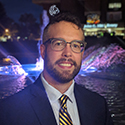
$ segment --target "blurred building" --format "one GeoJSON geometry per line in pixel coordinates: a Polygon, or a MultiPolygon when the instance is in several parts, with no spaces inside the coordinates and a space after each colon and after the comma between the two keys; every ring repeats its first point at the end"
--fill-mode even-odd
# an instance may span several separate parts
{"type": "Polygon", "coordinates": [[[84,24],[85,24],[83,28],[84,28],[85,34],[87,36],[96,36],[100,37],[107,33],[111,35],[122,36],[124,39],[125,35],[125,0],[33,0],[31,1],[35,4],[37,4],[43,7],[43,9],[47,10],[49,16],[49,10],[50,6],[55,5],[59,8],[60,11],[70,11],[78,15],[84,24]]]}

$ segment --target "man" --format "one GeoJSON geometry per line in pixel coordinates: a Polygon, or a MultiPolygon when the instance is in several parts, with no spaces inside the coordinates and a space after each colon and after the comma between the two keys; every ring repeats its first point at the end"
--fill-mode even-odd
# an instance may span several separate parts
{"type": "Polygon", "coordinates": [[[7,98],[1,103],[0,112],[0,125],[73,125],[113,125],[112,121],[110,117],[105,99],[99,95],[88,90],[83,86],[81,86],[75,83],[74,78],[78,73],[80,69],[81,65],[82,57],[84,52],[85,46],[83,31],[82,26],[78,18],[68,13],[61,13],[53,17],[51,21],[44,30],[42,43],[40,49],[42,58],[44,59],[44,70],[35,82],[34,84],[30,85],[25,89],[18,93],[13,96],[7,98]]]}

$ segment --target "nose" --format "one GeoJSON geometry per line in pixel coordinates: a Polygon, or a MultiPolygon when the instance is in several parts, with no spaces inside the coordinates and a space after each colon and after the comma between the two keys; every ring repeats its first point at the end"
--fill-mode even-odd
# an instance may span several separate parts
{"type": "Polygon", "coordinates": [[[65,48],[63,49],[62,56],[65,57],[71,57],[72,55],[72,51],[70,45],[71,44],[67,44],[65,48]]]}

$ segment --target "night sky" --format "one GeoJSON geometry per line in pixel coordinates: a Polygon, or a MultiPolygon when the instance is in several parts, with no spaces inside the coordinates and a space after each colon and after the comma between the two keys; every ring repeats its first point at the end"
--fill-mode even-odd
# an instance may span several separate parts
{"type": "Polygon", "coordinates": [[[28,13],[32,13],[39,23],[40,12],[41,14],[42,12],[42,8],[43,10],[42,6],[37,5],[33,3],[32,4],[32,0],[0,0],[4,6],[5,9],[8,16],[13,19],[17,22],[19,19],[21,14],[28,13]]]}

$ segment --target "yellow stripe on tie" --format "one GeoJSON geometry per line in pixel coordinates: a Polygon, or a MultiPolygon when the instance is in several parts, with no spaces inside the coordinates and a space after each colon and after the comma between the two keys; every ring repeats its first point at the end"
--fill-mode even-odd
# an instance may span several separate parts
{"type": "Polygon", "coordinates": [[[63,94],[59,99],[60,103],[60,107],[61,105],[59,112],[59,125],[73,125],[71,118],[67,110],[67,106],[66,105],[67,99],[69,99],[69,97],[63,94]]]}

